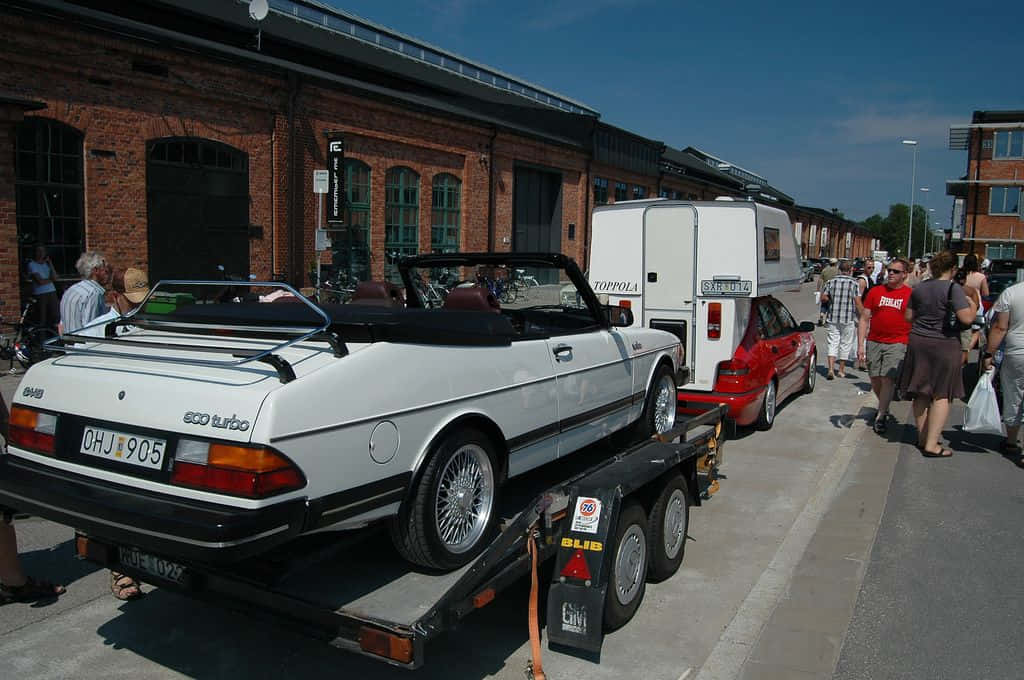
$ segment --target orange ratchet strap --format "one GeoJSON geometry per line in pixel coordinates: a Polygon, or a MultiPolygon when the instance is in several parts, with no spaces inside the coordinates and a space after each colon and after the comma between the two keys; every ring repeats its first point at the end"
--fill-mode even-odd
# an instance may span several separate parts
{"type": "Polygon", "coordinates": [[[532,559],[531,580],[531,590],[529,599],[528,616],[529,633],[532,659],[527,674],[535,680],[546,680],[542,665],[539,626],[538,603],[539,592],[538,575],[538,551],[532,527],[527,536],[527,550],[532,559]]]}

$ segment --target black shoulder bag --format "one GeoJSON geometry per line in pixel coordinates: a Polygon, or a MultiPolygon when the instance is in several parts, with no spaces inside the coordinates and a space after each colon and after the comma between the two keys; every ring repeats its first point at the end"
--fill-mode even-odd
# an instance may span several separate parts
{"type": "Polygon", "coordinates": [[[947,293],[946,315],[944,321],[943,327],[944,331],[957,334],[967,329],[971,328],[971,324],[964,324],[957,318],[956,311],[953,306],[952,301],[952,289],[955,282],[951,281],[947,293]]]}

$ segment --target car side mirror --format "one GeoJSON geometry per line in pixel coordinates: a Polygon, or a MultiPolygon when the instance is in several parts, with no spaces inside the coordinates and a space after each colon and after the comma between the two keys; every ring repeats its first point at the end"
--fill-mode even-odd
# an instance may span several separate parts
{"type": "Polygon", "coordinates": [[[612,327],[627,327],[633,325],[634,321],[634,317],[630,308],[606,305],[604,308],[609,322],[612,327]]]}
{"type": "Polygon", "coordinates": [[[812,322],[807,321],[799,323],[798,330],[801,332],[809,332],[813,333],[815,329],[815,324],[812,322]]]}

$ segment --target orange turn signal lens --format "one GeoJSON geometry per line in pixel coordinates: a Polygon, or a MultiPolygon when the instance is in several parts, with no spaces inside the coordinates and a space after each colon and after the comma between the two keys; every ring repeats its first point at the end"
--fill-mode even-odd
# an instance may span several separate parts
{"type": "Polygon", "coordinates": [[[289,467],[290,463],[280,455],[271,450],[263,448],[255,448],[217,443],[212,443],[209,448],[208,465],[257,473],[264,473],[289,467]]]}
{"type": "Polygon", "coordinates": [[[10,425],[34,430],[37,424],[38,416],[38,412],[29,409],[18,405],[13,405],[10,412],[10,425]]]}

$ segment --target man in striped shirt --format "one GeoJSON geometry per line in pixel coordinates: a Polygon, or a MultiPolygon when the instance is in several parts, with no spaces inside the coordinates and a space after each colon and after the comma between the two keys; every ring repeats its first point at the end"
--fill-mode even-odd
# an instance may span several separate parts
{"type": "Polygon", "coordinates": [[[105,301],[105,287],[110,283],[112,269],[103,256],[96,251],[86,251],[77,259],[76,268],[83,279],[66,290],[60,304],[62,332],[72,333],[110,309],[105,301]]]}
{"type": "Polygon", "coordinates": [[[859,287],[857,281],[850,276],[852,267],[850,261],[846,260],[839,263],[839,275],[831,279],[823,289],[822,300],[829,301],[829,311],[827,317],[828,369],[827,380],[835,379],[835,361],[839,356],[839,377],[846,377],[845,370],[846,359],[850,354],[854,342],[858,317],[857,302],[859,295],[859,287]]]}

